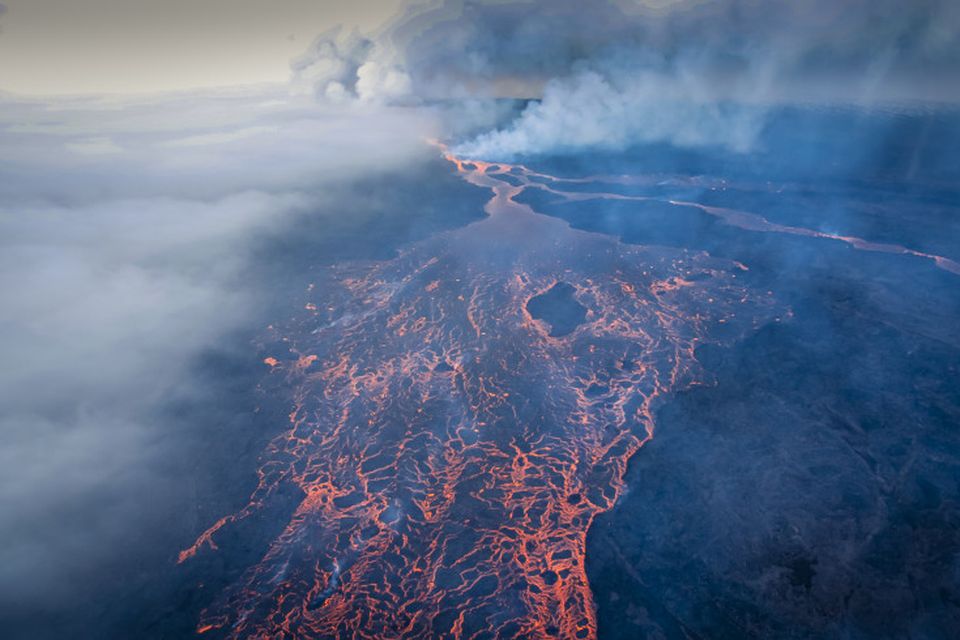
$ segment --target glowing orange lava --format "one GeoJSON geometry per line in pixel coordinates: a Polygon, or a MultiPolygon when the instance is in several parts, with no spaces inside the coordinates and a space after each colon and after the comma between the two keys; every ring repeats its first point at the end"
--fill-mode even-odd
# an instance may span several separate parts
{"type": "Polygon", "coordinates": [[[694,351],[700,344],[733,340],[776,314],[770,294],[757,295],[738,282],[743,266],[690,251],[624,245],[608,236],[574,230],[560,220],[538,214],[513,199],[532,184],[526,168],[447,157],[466,181],[492,191],[484,220],[413,245],[390,261],[335,266],[319,276],[295,319],[271,327],[271,339],[287,341],[291,357],[268,358],[271,376],[281,376],[294,397],[287,427],[264,454],[258,486],[245,509],[219,520],[180,555],[181,562],[216,546],[218,532],[258,511],[276,496],[281,485],[293,483],[303,491],[302,501],[264,556],[205,612],[196,630],[231,638],[595,638],[596,617],[584,566],[586,533],[596,515],[612,507],[621,493],[628,459],[654,434],[654,413],[665,395],[701,380],[694,351]],[[547,322],[531,318],[526,303],[561,281],[569,284],[587,311],[585,321],[567,336],[551,337],[547,322]]]}

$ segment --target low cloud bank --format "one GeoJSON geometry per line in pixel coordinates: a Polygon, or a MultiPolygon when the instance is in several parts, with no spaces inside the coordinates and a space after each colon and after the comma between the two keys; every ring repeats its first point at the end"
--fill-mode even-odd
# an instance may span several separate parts
{"type": "Polygon", "coordinates": [[[118,550],[135,545],[139,530],[161,514],[154,508],[170,479],[162,474],[163,457],[177,454],[161,444],[173,426],[157,417],[156,408],[172,396],[204,393],[190,377],[191,362],[204,350],[218,347],[232,331],[254,329],[261,316],[257,287],[244,279],[254,268],[254,244],[263,237],[289,233],[297,215],[350,216],[349,203],[336,201],[337,188],[361,177],[405,166],[431,152],[422,141],[437,132],[426,116],[404,109],[319,106],[312,100],[291,99],[284,91],[258,90],[155,97],[151,99],[78,99],[38,102],[5,98],[0,105],[0,255],[0,351],[5,359],[0,373],[0,539],[0,614],[56,607],[118,550]]]}

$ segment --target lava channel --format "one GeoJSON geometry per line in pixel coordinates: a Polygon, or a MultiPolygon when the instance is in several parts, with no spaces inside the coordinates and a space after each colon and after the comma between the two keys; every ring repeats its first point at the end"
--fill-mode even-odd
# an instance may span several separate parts
{"type": "Polygon", "coordinates": [[[595,516],[616,504],[629,458],[653,436],[655,411],[666,395],[705,380],[694,353],[702,343],[729,343],[781,314],[769,292],[753,292],[742,281],[743,266],[693,251],[627,245],[610,236],[576,230],[513,199],[532,183],[525,167],[464,161],[447,155],[465,181],[492,191],[483,220],[414,244],[389,261],[342,264],[325,270],[308,290],[305,309],[290,321],[272,326],[270,341],[283,341],[293,354],[270,354],[268,373],[292,394],[289,424],[263,454],[260,482],[245,508],[218,521],[179,556],[182,563],[199,553],[214,553],[218,535],[278,499],[279,487],[295,483],[303,499],[265,554],[203,612],[197,631],[228,638],[595,638],[598,625],[584,566],[586,534],[595,516]],[[560,283],[586,311],[577,327],[554,336],[547,321],[531,317],[527,303],[560,283]]]}

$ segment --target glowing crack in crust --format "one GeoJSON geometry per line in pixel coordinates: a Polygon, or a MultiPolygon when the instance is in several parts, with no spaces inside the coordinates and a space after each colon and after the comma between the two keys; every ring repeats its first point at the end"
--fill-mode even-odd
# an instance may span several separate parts
{"type": "Polygon", "coordinates": [[[282,376],[294,399],[287,430],[273,440],[263,458],[259,485],[245,508],[218,521],[180,555],[181,562],[216,546],[218,531],[264,508],[285,482],[300,487],[304,498],[264,556],[205,611],[196,630],[233,638],[594,638],[598,627],[584,567],[585,539],[593,518],[613,506],[621,492],[628,459],[654,435],[654,412],[665,395],[703,379],[693,352],[700,344],[730,342],[779,314],[768,292],[754,293],[741,284],[744,266],[696,252],[625,245],[608,236],[573,230],[563,221],[538,214],[513,199],[532,183],[526,168],[464,161],[448,156],[465,181],[492,190],[485,220],[414,244],[390,261],[342,265],[328,269],[308,291],[304,310],[285,325],[272,326],[273,339],[284,340],[294,355],[273,354],[265,360],[271,376],[282,376]],[[531,317],[526,304],[561,281],[570,285],[587,314],[582,324],[563,337],[551,337],[549,324],[531,317]]]}

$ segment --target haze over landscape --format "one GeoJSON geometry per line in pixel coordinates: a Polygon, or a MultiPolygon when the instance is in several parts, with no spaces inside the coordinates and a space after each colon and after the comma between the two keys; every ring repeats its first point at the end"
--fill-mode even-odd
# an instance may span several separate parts
{"type": "Polygon", "coordinates": [[[960,635],[960,69],[960,8],[955,2],[694,0],[511,0],[192,2],[10,0],[0,7],[0,405],[0,635],[6,638],[950,638],[960,635]]]}

